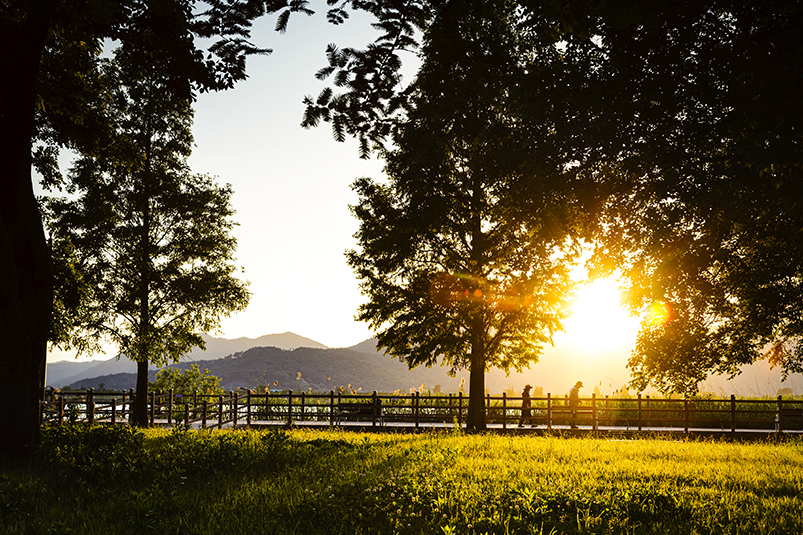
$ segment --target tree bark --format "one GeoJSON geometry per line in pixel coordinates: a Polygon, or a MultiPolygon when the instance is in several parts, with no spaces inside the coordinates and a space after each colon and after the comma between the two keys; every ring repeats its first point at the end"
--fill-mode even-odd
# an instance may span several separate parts
{"type": "Polygon", "coordinates": [[[0,30],[0,46],[5,51],[0,59],[0,72],[13,73],[13,80],[7,80],[0,89],[0,131],[4,135],[0,147],[0,254],[0,414],[3,420],[3,430],[0,434],[0,459],[19,460],[26,457],[39,436],[39,411],[44,389],[47,349],[52,309],[52,285],[49,250],[32,185],[31,160],[31,144],[34,133],[34,117],[39,67],[54,5],[51,0],[39,0],[31,3],[24,24],[18,27],[7,21],[0,30]]]}
{"type": "Polygon", "coordinates": [[[140,238],[140,289],[139,332],[135,343],[137,367],[136,394],[133,419],[134,424],[140,427],[148,427],[147,401],[148,393],[148,375],[150,324],[150,233],[151,216],[150,211],[150,199],[151,158],[152,154],[150,128],[146,128],[147,136],[147,141],[145,145],[145,168],[142,174],[142,204],[140,208],[142,219],[142,226],[140,238]]]}
{"type": "Polygon", "coordinates": [[[471,359],[469,383],[469,402],[467,420],[467,432],[480,432],[486,430],[485,387],[484,379],[485,369],[485,348],[484,325],[484,315],[481,307],[477,307],[471,326],[471,359]]]}
{"type": "Polygon", "coordinates": [[[137,372],[136,391],[134,403],[132,422],[137,427],[149,427],[148,408],[148,361],[139,361],[137,364],[137,372]]]}

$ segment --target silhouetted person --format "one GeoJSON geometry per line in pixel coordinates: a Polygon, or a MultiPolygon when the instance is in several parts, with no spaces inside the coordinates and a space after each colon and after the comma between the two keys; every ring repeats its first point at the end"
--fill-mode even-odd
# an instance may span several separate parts
{"type": "Polygon", "coordinates": [[[531,385],[527,384],[524,388],[522,392],[521,414],[519,422],[518,427],[524,427],[525,420],[531,424],[531,427],[536,427],[536,424],[532,422],[531,409],[531,402],[530,395],[531,385]]]}
{"type": "Polygon", "coordinates": [[[579,404],[579,389],[583,387],[582,381],[578,381],[570,391],[569,398],[569,404],[571,411],[571,424],[570,426],[573,430],[577,428],[576,424],[577,412],[579,404]]]}

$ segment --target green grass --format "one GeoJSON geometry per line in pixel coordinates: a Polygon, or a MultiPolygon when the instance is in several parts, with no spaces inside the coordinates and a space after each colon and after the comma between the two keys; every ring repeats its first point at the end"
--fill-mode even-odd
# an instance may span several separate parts
{"type": "Polygon", "coordinates": [[[46,429],[42,446],[30,466],[3,469],[0,478],[0,528],[3,533],[83,533],[238,534],[289,533],[437,533],[561,533],[803,534],[803,440],[757,443],[696,442],[659,439],[621,441],[587,438],[441,434],[407,435],[301,431],[135,431],[126,427],[66,426],[46,429]]]}

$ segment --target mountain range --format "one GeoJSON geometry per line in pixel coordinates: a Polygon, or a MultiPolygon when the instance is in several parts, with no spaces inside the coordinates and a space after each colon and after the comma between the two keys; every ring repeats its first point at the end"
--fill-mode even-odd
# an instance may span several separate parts
{"type": "MultiPolygon", "coordinates": [[[[252,338],[224,339],[204,335],[206,349],[196,349],[174,367],[187,368],[196,363],[220,379],[226,391],[239,387],[326,391],[350,387],[365,394],[374,390],[382,392],[405,391],[425,385],[430,390],[439,389],[445,392],[458,392],[462,380],[468,383],[468,373],[464,371],[451,378],[442,367],[408,369],[407,364],[376,350],[376,339],[370,339],[349,348],[329,348],[313,340],[289,332],[252,338]]],[[[618,351],[592,356],[560,351],[547,347],[539,362],[527,370],[507,375],[501,370],[493,369],[486,373],[486,388],[493,393],[506,391],[518,394],[524,384],[529,383],[555,395],[563,396],[578,378],[585,382],[584,396],[596,390],[600,395],[611,394],[625,385],[629,379],[626,367],[628,351],[618,351]]],[[[136,364],[124,357],[89,362],[59,361],[47,364],[47,385],[53,387],[129,389],[135,386],[136,364]]],[[[771,370],[765,360],[743,368],[743,374],[732,380],[713,375],[702,386],[703,390],[719,394],[734,394],[749,396],[775,396],[782,388],[790,388],[794,394],[803,394],[803,375],[794,374],[782,383],[779,369],[771,370]]],[[[157,370],[152,366],[150,374],[152,381],[157,370]]]]}

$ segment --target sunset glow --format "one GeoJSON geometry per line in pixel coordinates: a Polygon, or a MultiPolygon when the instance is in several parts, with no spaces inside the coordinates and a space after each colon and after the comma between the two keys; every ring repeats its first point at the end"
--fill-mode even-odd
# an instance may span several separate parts
{"type": "Polygon", "coordinates": [[[572,306],[572,315],[564,322],[565,332],[555,337],[557,345],[569,345],[588,354],[598,354],[632,347],[641,318],[631,316],[619,304],[619,291],[617,282],[612,279],[601,279],[588,284],[580,289],[572,306]]]}

